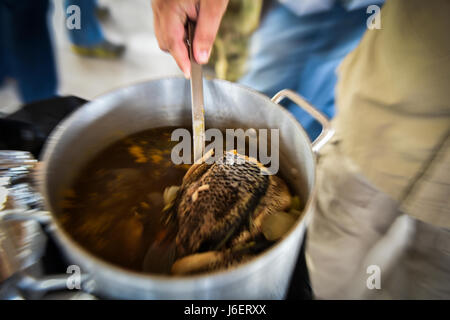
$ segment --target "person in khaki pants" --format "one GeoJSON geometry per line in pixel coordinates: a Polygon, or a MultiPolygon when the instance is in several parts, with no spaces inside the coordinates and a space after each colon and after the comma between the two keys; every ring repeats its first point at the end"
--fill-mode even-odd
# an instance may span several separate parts
{"type": "MultiPolygon", "coordinates": [[[[450,81],[450,43],[448,39],[450,2],[436,0],[425,2],[419,0],[405,1],[392,0],[387,2],[381,11],[381,29],[368,30],[359,45],[342,63],[338,71],[339,78],[336,95],[337,103],[337,115],[334,121],[336,135],[333,142],[323,150],[318,163],[318,192],[317,211],[309,228],[307,250],[312,285],[317,296],[324,298],[361,298],[373,296],[363,276],[370,265],[383,265],[380,258],[368,258],[368,253],[384,236],[397,218],[405,215],[411,230],[407,234],[407,244],[390,271],[381,269],[381,290],[387,291],[383,297],[398,298],[450,298],[450,81]]],[[[388,244],[380,256],[390,255],[388,244]]]]}
{"type": "MultiPolygon", "coordinates": [[[[339,68],[336,98],[337,114],[334,120],[336,134],[332,142],[324,148],[318,158],[317,197],[317,209],[308,231],[306,254],[313,288],[317,298],[405,298],[450,299],[450,102],[450,41],[448,40],[450,0],[388,0],[381,11],[381,29],[367,30],[359,46],[347,56],[339,68]],[[391,254],[395,243],[391,240],[399,231],[392,227],[400,220],[405,221],[409,227],[402,240],[405,246],[398,246],[397,258],[388,271],[382,259],[391,254]],[[376,291],[370,289],[367,271],[378,269],[381,280],[375,283],[376,291]],[[374,253],[382,241],[384,245],[382,252],[374,253]]],[[[158,5],[159,0],[154,0],[156,21],[172,21],[182,27],[185,18],[200,2],[200,29],[208,24],[216,32],[227,1],[171,1],[172,4],[185,4],[178,10],[158,5]],[[169,19],[171,12],[177,12],[177,18],[169,19]]],[[[164,44],[177,42],[158,25],[155,29],[164,49],[168,49],[164,44]]],[[[189,63],[179,48],[175,47],[170,51],[185,70],[189,63]]],[[[199,44],[199,52],[194,55],[203,64],[207,61],[206,49],[199,44]]]]}

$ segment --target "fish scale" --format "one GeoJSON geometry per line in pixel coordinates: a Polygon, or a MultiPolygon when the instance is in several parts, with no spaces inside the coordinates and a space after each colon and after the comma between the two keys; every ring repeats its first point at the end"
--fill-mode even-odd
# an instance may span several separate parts
{"type": "Polygon", "coordinates": [[[212,164],[206,172],[196,181],[182,189],[181,201],[178,207],[178,227],[177,242],[179,254],[183,256],[194,252],[200,248],[204,242],[210,243],[213,247],[223,240],[228,233],[239,231],[244,221],[248,221],[248,217],[254,210],[267,189],[269,182],[269,177],[262,174],[259,166],[254,162],[246,160],[241,163],[237,162],[239,155],[232,155],[234,163],[230,165],[230,153],[226,153],[221,162],[212,164]],[[206,185],[210,188],[200,191],[195,201],[191,197],[200,187],[206,185]]]}

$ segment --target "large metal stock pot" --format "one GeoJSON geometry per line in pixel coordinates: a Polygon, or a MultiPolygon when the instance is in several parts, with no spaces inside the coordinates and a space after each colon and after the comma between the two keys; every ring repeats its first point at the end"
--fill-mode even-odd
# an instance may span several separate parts
{"type": "Polygon", "coordinates": [[[64,254],[72,263],[80,266],[82,271],[90,274],[90,281],[84,284],[84,288],[104,297],[119,298],[150,299],[279,299],[285,296],[309,216],[312,214],[315,182],[315,153],[333,134],[326,118],[293,92],[284,90],[271,99],[261,94],[236,84],[219,80],[205,81],[205,112],[206,126],[212,128],[280,128],[280,169],[291,185],[306,203],[305,214],[284,239],[256,258],[233,269],[208,274],[185,277],[177,277],[143,274],[129,271],[101,260],[78,245],[60,225],[55,217],[59,209],[57,205],[62,198],[62,190],[68,187],[81,167],[97,153],[111,143],[130,134],[150,128],[166,126],[190,126],[191,119],[189,82],[180,77],[155,80],[110,92],[88,103],[67,118],[52,134],[45,148],[42,175],[42,194],[51,217],[51,229],[64,254]],[[305,132],[292,115],[278,104],[283,98],[289,98],[302,107],[319,121],[324,129],[316,141],[310,142],[305,132]]]}

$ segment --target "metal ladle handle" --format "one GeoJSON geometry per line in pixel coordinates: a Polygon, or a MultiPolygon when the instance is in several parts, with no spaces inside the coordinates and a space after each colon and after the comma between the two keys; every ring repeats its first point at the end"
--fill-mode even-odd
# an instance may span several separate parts
{"type": "Polygon", "coordinates": [[[274,95],[271,100],[278,105],[283,99],[288,98],[305,111],[321,124],[322,130],[320,134],[312,143],[312,151],[316,153],[332,138],[335,132],[328,118],[319,111],[301,96],[291,90],[287,89],[283,89],[274,95]]]}
{"type": "Polygon", "coordinates": [[[188,34],[187,44],[189,53],[191,68],[191,80],[190,78],[191,89],[192,124],[193,136],[194,162],[195,162],[201,159],[204,153],[205,147],[205,131],[204,108],[203,85],[203,77],[202,66],[196,62],[194,57],[193,46],[195,31],[195,22],[188,20],[187,23],[187,36],[188,34]]]}

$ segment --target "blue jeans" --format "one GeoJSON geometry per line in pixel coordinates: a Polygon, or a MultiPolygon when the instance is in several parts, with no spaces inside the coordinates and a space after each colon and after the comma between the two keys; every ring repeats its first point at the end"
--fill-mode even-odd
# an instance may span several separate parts
{"type": "MultiPolygon", "coordinates": [[[[270,97],[282,89],[292,89],[300,94],[330,118],[334,116],[334,90],[337,79],[334,71],[346,54],[355,48],[366,29],[366,9],[351,11],[346,11],[339,3],[329,11],[301,16],[297,16],[281,4],[274,4],[262,21],[260,26],[253,36],[251,42],[249,72],[239,82],[262,92],[270,97]]],[[[321,130],[320,124],[291,102],[284,105],[294,114],[312,140],[317,137],[321,130]]]]}
{"type": "Polygon", "coordinates": [[[16,80],[19,94],[23,102],[28,103],[34,101],[52,97],[56,95],[57,85],[57,75],[55,62],[48,25],[47,16],[49,5],[49,0],[0,0],[0,83],[5,76],[13,77],[16,80]]]}
{"type": "MultiPolygon", "coordinates": [[[[104,36],[102,31],[101,26],[96,15],[97,0],[65,0],[65,10],[72,5],[76,5],[80,8],[81,16],[81,29],[76,29],[68,30],[68,34],[71,42],[75,45],[85,47],[95,46],[104,41],[104,36]]],[[[72,13],[68,14],[66,10],[66,17],[69,17],[72,13]]]]}

